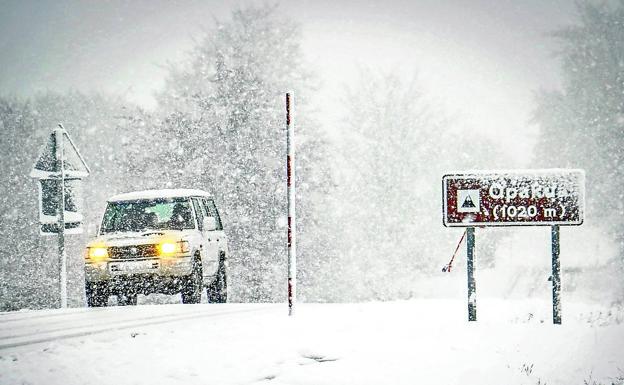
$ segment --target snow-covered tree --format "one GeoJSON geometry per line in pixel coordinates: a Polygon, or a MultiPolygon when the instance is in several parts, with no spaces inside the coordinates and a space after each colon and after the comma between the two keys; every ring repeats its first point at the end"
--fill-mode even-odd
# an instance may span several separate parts
{"type": "MultiPolygon", "coordinates": [[[[455,232],[442,228],[441,207],[441,179],[445,172],[469,169],[486,164],[485,159],[494,159],[494,146],[473,132],[465,135],[457,132],[455,123],[445,114],[440,112],[427,97],[416,77],[406,79],[397,73],[381,74],[371,70],[363,70],[355,87],[348,91],[345,100],[347,115],[344,121],[345,143],[341,151],[346,162],[340,180],[340,213],[344,219],[343,225],[341,273],[351,300],[404,298],[419,295],[414,276],[436,274],[452,250],[455,232]]],[[[485,266],[492,261],[492,242],[483,242],[480,257],[485,266]]]]}
{"type": "Polygon", "coordinates": [[[562,89],[542,92],[537,95],[538,106],[533,117],[541,129],[534,155],[537,162],[550,166],[582,168],[586,170],[587,200],[587,216],[589,224],[603,223],[606,231],[612,233],[619,245],[620,255],[624,255],[624,59],[624,2],[619,1],[612,6],[587,3],[579,3],[580,23],[558,30],[553,34],[559,43],[559,56],[561,60],[563,79],[562,89]]]}
{"type": "Polygon", "coordinates": [[[308,114],[307,97],[312,85],[310,76],[303,67],[299,28],[272,6],[244,8],[234,11],[229,21],[219,21],[191,51],[186,65],[172,68],[166,87],[159,97],[160,106],[165,114],[159,129],[169,139],[168,170],[163,179],[175,186],[193,186],[213,191],[223,212],[230,241],[230,266],[234,299],[248,301],[280,300],[285,296],[286,258],[285,220],[286,214],[285,168],[285,112],[284,103],[286,91],[294,91],[296,108],[298,197],[301,287],[302,294],[313,297],[313,277],[323,272],[317,271],[319,255],[328,256],[331,246],[323,242],[326,218],[319,220],[317,214],[322,213],[324,196],[328,185],[327,166],[323,163],[326,144],[320,131],[308,114]]]}

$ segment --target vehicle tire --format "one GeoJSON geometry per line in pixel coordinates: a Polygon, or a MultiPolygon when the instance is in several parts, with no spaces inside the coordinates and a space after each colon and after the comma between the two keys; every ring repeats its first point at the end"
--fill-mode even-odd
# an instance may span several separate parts
{"type": "Polygon", "coordinates": [[[136,292],[124,291],[123,292],[117,294],[117,300],[118,306],[124,306],[133,305],[131,306],[137,305],[137,299],[138,295],[136,292]]]}
{"type": "Polygon", "coordinates": [[[85,291],[87,303],[87,307],[104,307],[108,305],[108,301],[109,293],[108,287],[106,283],[98,282],[85,282],[85,291]]]}
{"type": "Polygon", "coordinates": [[[195,257],[193,260],[193,264],[192,273],[188,276],[184,278],[184,285],[181,291],[182,303],[185,304],[196,304],[201,302],[201,296],[203,285],[203,277],[202,266],[200,257],[195,257]]]}
{"type": "Polygon", "coordinates": [[[225,252],[221,252],[219,261],[219,265],[216,276],[211,284],[207,288],[207,295],[209,303],[227,303],[227,282],[226,259],[225,252]]]}

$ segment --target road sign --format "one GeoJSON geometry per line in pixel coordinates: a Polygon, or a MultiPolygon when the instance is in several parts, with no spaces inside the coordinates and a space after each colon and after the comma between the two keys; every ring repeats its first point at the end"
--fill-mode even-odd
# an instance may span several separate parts
{"type": "Polygon", "coordinates": [[[38,159],[32,169],[30,176],[34,178],[45,179],[56,178],[60,177],[61,169],[61,165],[63,170],[65,179],[81,178],[89,176],[89,169],[83,159],[70,137],[65,129],[55,129],[51,131],[49,136],[41,151],[38,159]],[[57,161],[57,151],[62,152],[62,163],[57,161]],[[58,149],[59,143],[63,143],[62,150],[58,149]],[[61,140],[57,140],[57,135],[62,136],[61,140]]]}
{"type": "Polygon", "coordinates": [[[484,172],[451,174],[443,176],[443,222],[446,227],[546,225],[579,225],[583,223],[584,207],[584,172],[580,170],[569,170],[554,169],[550,170],[534,170],[514,172],[484,172]]]}
{"type": "Polygon", "coordinates": [[[39,210],[40,232],[43,236],[57,234],[59,229],[58,218],[60,203],[60,185],[63,184],[64,206],[64,228],[67,234],[77,234],[82,232],[81,224],[83,219],[81,212],[81,186],[80,179],[89,175],[89,170],[78,150],[65,129],[58,128],[51,131],[30,174],[31,177],[39,179],[39,210]]]}
{"type": "MultiPolygon", "coordinates": [[[[60,203],[59,201],[60,197],[58,193],[61,181],[58,179],[40,179],[39,182],[39,213],[40,231],[41,235],[52,235],[58,233],[58,216],[60,203]]],[[[64,179],[64,188],[65,192],[64,197],[64,226],[66,234],[78,234],[82,233],[82,226],[83,216],[81,212],[82,208],[81,180],[77,179],[64,179]]]]}
{"type": "Polygon", "coordinates": [[[39,191],[40,225],[41,234],[58,234],[60,301],[61,308],[67,308],[67,261],[65,249],[65,233],[81,233],[82,216],[79,211],[79,196],[80,178],[89,176],[89,169],[63,126],[59,124],[50,134],[40,153],[39,157],[29,176],[39,179],[39,191]]]}
{"type": "Polygon", "coordinates": [[[553,324],[561,324],[561,286],[559,252],[560,248],[559,233],[559,225],[581,225],[584,218],[584,190],[585,178],[583,170],[551,169],[547,170],[513,171],[507,172],[482,171],[471,173],[450,174],[443,176],[443,225],[449,227],[467,227],[468,321],[476,321],[476,281],[474,276],[475,256],[475,227],[498,226],[546,225],[551,227],[553,324]]]}

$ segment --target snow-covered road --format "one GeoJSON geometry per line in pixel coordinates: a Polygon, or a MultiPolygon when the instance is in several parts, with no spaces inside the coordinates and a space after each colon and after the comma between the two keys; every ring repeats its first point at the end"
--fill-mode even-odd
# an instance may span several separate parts
{"type": "Polygon", "coordinates": [[[479,302],[479,322],[470,324],[465,321],[465,302],[450,300],[414,300],[384,303],[344,304],[300,304],[294,317],[288,318],[286,304],[161,305],[0,313],[0,384],[267,384],[543,384],[624,383],[624,321],[622,307],[607,309],[585,304],[564,303],[564,325],[552,326],[548,301],[518,301],[484,300],[479,302]]]}
{"type": "Polygon", "coordinates": [[[0,350],[15,347],[90,335],[94,334],[166,323],[210,317],[220,317],[237,313],[243,313],[251,311],[267,310],[257,306],[241,304],[227,307],[222,305],[202,306],[157,306],[121,307],[86,309],[53,310],[41,312],[11,313],[1,313],[0,318],[0,350]]]}

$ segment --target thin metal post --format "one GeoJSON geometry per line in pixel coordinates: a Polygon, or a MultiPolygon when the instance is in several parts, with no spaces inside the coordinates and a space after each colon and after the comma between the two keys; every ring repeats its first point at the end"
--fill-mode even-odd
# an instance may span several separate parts
{"type": "Polygon", "coordinates": [[[553,225],[551,228],[551,237],[552,259],[552,275],[553,317],[553,324],[561,324],[561,304],[560,293],[561,289],[560,268],[560,262],[559,258],[560,250],[560,234],[558,225],[553,225]]]}
{"type": "Polygon", "coordinates": [[[295,209],[295,176],[294,163],[295,159],[294,140],[294,128],[292,116],[292,109],[293,105],[291,93],[286,93],[286,112],[287,134],[287,188],[288,222],[287,236],[288,242],[288,298],[289,316],[292,316],[294,312],[294,304],[296,300],[296,232],[295,209]]]}
{"type": "Polygon", "coordinates": [[[467,269],[468,291],[468,321],[477,321],[476,312],[476,283],[474,275],[475,242],[475,227],[469,227],[466,229],[467,241],[467,269]]]}
{"type": "Polygon", "coordinates": [[[56,155],[57,168],[60,172],[58,182],[58,190],[57,194],[59,198],[58,209],[58,243],[59,265],[60,299],[60,308],[67,308],[67,261],[65,247],[65,236],[64,232],[65,228],[64,212],[65,206],[65,173],[63,161],[63,134],[64,130],[63,126],[59,124],[59,128],[55,129],[55,138],[56,144],[55,149],[56,155]]]}

